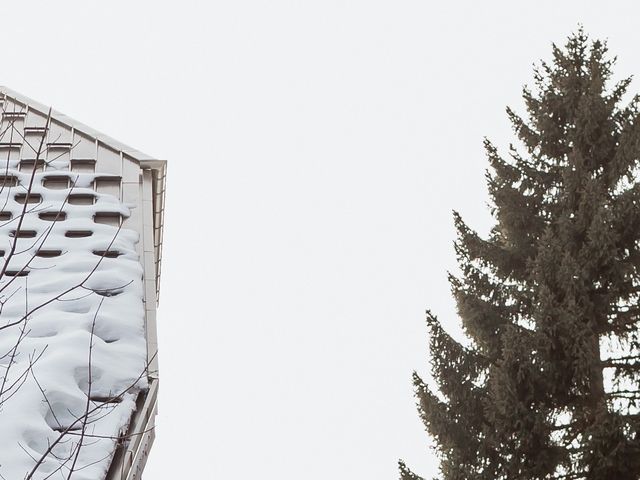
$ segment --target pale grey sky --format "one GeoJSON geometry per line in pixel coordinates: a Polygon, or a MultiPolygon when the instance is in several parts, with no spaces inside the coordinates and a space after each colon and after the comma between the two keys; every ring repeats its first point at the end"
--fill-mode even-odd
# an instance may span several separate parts
{"type": "Polygon", "coordinates": [[[344,479],[397,479],[396,460],[401,457],[423,476],[437,471],[413,403],[411,370],[427,374],[425,308],[433,309],[454,333],[457,323],[445,273],[454,267],[451,209],[458,209],[471,225],[485,232],[490,221],[485,205],[483,135],[503,146],[512,138],[503,108],[508,104],[521,109],[520,90],[531,78],[531,63],[549,55],[551,41],[560,43],[582,21],[587,32],[609,40],[621,75],[640,74],[638,2],[540,1],[302,1],[59,1],[4,2],[0,30],[3,48],[0,82],[156,157],[169,160],[164,260],[159,316],[161,389],[158,435],[144,480],[181,478],[311,480],[344,479]]]}

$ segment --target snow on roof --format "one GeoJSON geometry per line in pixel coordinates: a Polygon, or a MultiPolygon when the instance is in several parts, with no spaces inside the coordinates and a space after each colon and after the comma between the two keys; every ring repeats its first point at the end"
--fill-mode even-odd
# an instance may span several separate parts
{"type": "Polygon", "coordinates": [[[159,277],[161,269],[162,246],[164,217],[164,198],[166,171],[166,161],[157,159],[127,145],[76,120],[62,113],[5,86],[0,86],[0,99],[4,97],[24,106],[23,110],[35,111],[45,117],[51,109],[51,119],[57,122],[98,141],[99,142],[120,153],[127,158],[136,162],[143,168],[151,170],[153,177],[154,189],[153,202],[155,258],[157,275],[156,284],[156,292],[158,299],[160,284],[159,277]]]}
{"type": "MultiPolygon", "coordinates": [[[[25,479],[66,478],[72,470],[72,480],[101,480],[107,474],[119,437],[126,432],[139,394],[147,389],[149,376],[145,316],[143,269],[137,247],[141,233],[119,225],[132,214],[131,209],[116,196],[94,190],[96,179],[114,176],[104,172],[73,172],[65,159],[47,161],[47,171],[39,172],[37,162],[30,168],[20,168],[21,162],[2,149],[6,146],[0,130],[0,203],[0,479],[12,480],[25,479]],[[46,179],[53,172],[65,181],[47,185],[46,179]]],[[[155,161],[56,112],[52,117],[104,142],[152,168],[155,161]]],[[[155,164],[157,186],[154,199],[156,258],[158,263],[161,238],[162,194],[164,163],[155,164]]],[[[36,103],[2,87],[0,91],[33,108],[48,111],[36,103]]]]}

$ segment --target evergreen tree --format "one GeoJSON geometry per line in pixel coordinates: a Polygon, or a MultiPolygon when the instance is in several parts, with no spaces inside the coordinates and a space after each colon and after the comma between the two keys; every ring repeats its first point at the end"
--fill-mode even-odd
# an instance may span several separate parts
{"type": "MultiPolygon", "coordinates": [[[[434,391],[414,373],[420,416],[437,445],[443,480],[588,479],[636,480],[640,478],[640,304],[640,185],[638,178],[640,151],[640,122],[637,96],[625,105],[622,100],[631,79],[610,86],[614,60],[607,56],[606,43],[589,40],[582,30],[570,36],[564,48],[553,46],[553,59],[534,70],[535,89],[523,89],[527,115],[523,118],[507,108],[508,116],[523,147],[512,147],[504,158],[489,141],[484,142],[491,169],[486,177],[496,223],[485,240],[453,213],[458,235],[455,247],[461,271],[460,277],[449,277],[461,321],[472,345],[464,347],[448,335],[434,315],[427,314],[432,372],[438,388],[434,391]]],[[[420,480],[402,462],[399,467],[402,480],[420,480]]]]}

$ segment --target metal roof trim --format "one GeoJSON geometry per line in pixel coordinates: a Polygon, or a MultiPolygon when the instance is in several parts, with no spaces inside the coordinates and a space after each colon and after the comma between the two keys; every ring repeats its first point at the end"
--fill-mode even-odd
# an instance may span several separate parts
{"type": "MultiPolygon", "coordinates": [[[[54,120],[94,138],[115,150],[120,151],[138,162],[145,161],[151,161],[156,159],[115,139],[96,130],[54,109],[51,109],[51,115],[54,120]]],[[[46,116],[48,114],[50,107],[17,92],[5,86],[0,86],[0,93],[23,104],[27,105],[30,109],[32,108],[46,116]]]]}

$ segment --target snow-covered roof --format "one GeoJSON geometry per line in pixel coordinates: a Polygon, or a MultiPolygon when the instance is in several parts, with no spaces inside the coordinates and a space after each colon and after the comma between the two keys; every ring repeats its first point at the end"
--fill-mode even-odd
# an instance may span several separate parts
{"type": "Polygon", "coordinates": [[[0,86],[1,115],[0,120],[0,480],[60,478],[79,480],[101,480],[105,478],[133,478],[112,474],[120,446],[149,441],[147,427],[132,433],[132,425],[148,425],[155,411],[155,398],[150,408],[146,391],[157,389],[157,342],[155,338],[155,308],[159,279],[162,236],[165,163],[153,159],[53,110],[47,121],[49,108],[0,86]],[[81,157],[75,153],[76,138],[86,144],[81,157]],[[95,146],[95,159],[90,156],[92,141],[95,146]],[[137,419],[145,408],[145,423],[137,419]],[[45,124],[29,124],[31,117],[45,124]]]}
{"type": "Polygon", "coordinates": [[[50,110],[52,120],[73,130],[79,132],[120,153],[126,158],[138,163],[141,168],[151,170],[154,181],[153,203],[155,260],[157,264],[157,295],[159,299],[159,276],[161,271],[162,239],[164,220],[164,197],[166,174],[166,161],[154,158],[111,137],[92,128],[48,106],[28,97],[5,86],[0,86],[0,99],[4,97],[12,100],[19,105],[24,106],[24,110],[35,111],[45,118],[50,110]]]}

